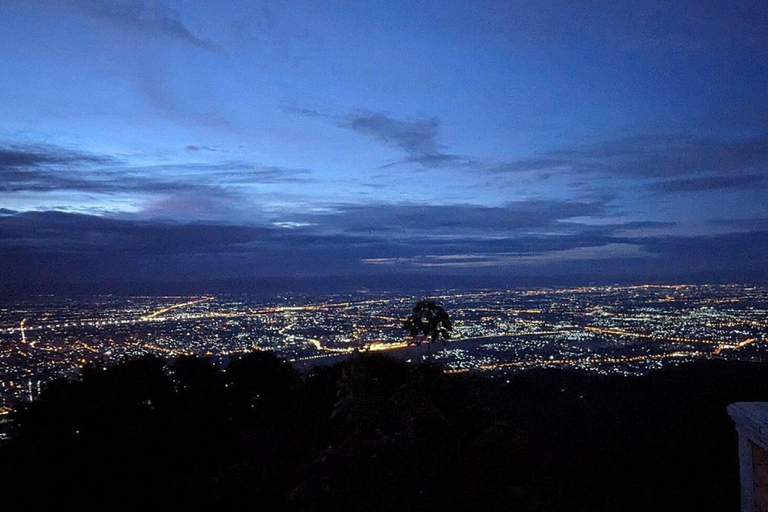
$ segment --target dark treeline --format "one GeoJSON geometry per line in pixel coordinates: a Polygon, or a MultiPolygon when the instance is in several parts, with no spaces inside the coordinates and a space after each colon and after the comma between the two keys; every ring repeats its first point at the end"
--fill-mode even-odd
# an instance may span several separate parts
{"type": "Polygon", "coordinates": [[[462,510],[593,511],[739,510],[737,438],[725,406],[734,401],[768,400],[767,365],[712,361],[667,368],[639,378],[603,377],[567,371],[531,371],[494,379],[476,375],[446,375],[435,365],[411,365],[381,356],[361,355],[303,376],[270,353],[256,352],[234,360],[224,372],[204,359],[185,357],[171,362],[147,356],[106,369],[87,366],[78,382],[52,382],[38,400],[15,411],[16,436],[0,449],[0,479],[4,484],[3,500],[31,510],[59,508],[72,503],[79,510],[133,510],[184,509],[321,511],[462,510]]]}

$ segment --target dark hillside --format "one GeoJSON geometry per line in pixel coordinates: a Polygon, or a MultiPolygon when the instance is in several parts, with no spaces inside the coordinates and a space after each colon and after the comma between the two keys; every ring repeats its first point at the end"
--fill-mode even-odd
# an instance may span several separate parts
{"type": "Polygon", "coordinates": [[[107,369],[87,368],[79,381],[52,383],[38,401],[16,411],[16,437],[0,449],[0,478],[8,484],[5,499],[33,509],[71,504],[80,509],[211,508],[235,510],[459,510],[590,511],[739,510],[736,434],[725,407],[735,401],[768,400],[768,366],[744,363],[706,362],[667,368],[641,378],[603,377],[565,371],[529,371],[502,378],[473,375],[447,375],[434,365],[413,366],[381,356],[365,355],[302,376],[270,353],[258,352],[234,360],[224,372],[201,358],[183,358],[170,363],[148,356],[107,369]]]}

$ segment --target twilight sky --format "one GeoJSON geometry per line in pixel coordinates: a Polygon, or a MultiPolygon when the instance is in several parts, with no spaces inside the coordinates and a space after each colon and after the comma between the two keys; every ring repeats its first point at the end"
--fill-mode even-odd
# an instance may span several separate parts
{"type": "Polygon", "coordinates": [[[44,289],[50,283],[106,283],[173,282],[293,276],[355,276],[393,282],[415,274],[439,287],[447,276],[499,279],[512,285],[525,280],[767,280],[768,270],[768,6],[764,0],[613,1],[374,1],[0,0],[0,287],[44,289]]]}

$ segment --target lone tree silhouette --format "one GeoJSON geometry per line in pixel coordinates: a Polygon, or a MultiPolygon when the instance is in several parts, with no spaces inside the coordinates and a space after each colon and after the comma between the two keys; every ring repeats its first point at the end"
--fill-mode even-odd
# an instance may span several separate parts
{"type": "Polygon", "coordinates": [[[419,334],[423,334],[425,339],[431,346],[440,337],[444,345],[446,340],[450,337],[449,333],[452,329],[451,321],[447,313],[442,304],[434,300],[425,300],[418,301],[412,310],[412,314],[405,320],[403,327],[409,331],[414,340],[410,344],[421,345],[421,340],[418,339],[419,334]]]}

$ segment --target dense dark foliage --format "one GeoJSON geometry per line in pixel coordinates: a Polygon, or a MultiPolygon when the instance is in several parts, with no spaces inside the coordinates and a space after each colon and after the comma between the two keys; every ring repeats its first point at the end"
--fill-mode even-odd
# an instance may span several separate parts
{"type": "Polygon", "coordinates": [[[448,314],[441,303],[434,300],[425,299],[418,301],[412,309],[412,313],[406,319],[403,326],[409,332],[413,339],[413,343],[420,344],[420,340],[417,339],[417,335],[422,334],[428,343],[434,343],[438,338],[442,339],[444,344],[446,340],[450,337],[449,333],[452,329],[452,325],[448,314]]]}
{"type": "Polygon", "coordinates": [[[736,436],[725,407],[733,401],[768,400],[767,366],[747,363],[703,362],[658,371],[642,378],[602,377],[565,371],[532,371],[501,378],[445,374],[435,365],[411,365],[381,356],[361,355],[303,376],[270,353],[257,352],[232,361],[225,372],[203,359],[187,357],[170,362],[147,356],[106,369],[87,367],[78,381],[50,384],[39,400],[16,411],[16,437],[0,449],[0,481],[5,482],[4,500],[34,510],[73,504],[81,510],[195,509],[320,511],[449,510],[595,511],[738,510],[738,474],[736,436]]]}

